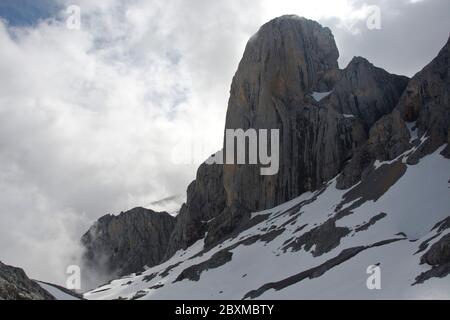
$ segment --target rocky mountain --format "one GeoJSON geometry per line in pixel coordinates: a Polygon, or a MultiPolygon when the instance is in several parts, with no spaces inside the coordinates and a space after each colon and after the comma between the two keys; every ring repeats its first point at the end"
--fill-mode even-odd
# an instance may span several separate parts
{"type": "Polygon", "coordinates": [[[15,267],[6,265],[0,262],[0,300],[84,300],[81,294],[54,284],[34,280],[29,278],[22,269],[15,267]]]}
{"type": "Polygon", "coordinates": [[[86,250],[84,255],[85,267],[99,271],[105,274],[109,277],[121,276],[141,270],[146,266],[153,266],[162,260],[166,252],[171,234],[175,226],[175,218],[165,212],[155,212],[151,210],[142,208],[134,208],[117,216],[111,215],[107,215],[100,218],[83,236],[81,240],[86,250]]]}
{"type": "Polygon", "coordinates": [[[28,277],[22,269],[6,265],[0,262],[0,300],[53,300],[55,299],[50,293],[45,290],[36,282],[28,278],[28,277]]]}
{"type": "Polygon", "coordinates": [[[407,84],[408,78],[389,74],[361,58],[355,58],[344,71],[339,72],[337,61],[339,54],[330,30],[313,21],[293,16],[286,16],[274,20],[264,25],[248,44],[237,72],[233,80],[226,122],[226,129],[280,129],[280,170],[276,176],[261,176],[258,166],[226,165],[224,169],[224,186],[227,191],[227,204],[239,203],[250,211],[267,209],[285,202],[307,191],[315,190],[339,173],[345,163],[352,155],[352,151],[366,139],[367,128],[382,116],[392,111],[407,84]],[[310,99],[314,92],[324,92],[333,91],[323,102],[310,99]],[[351,119],[346,115],[353,115],[356,119],[351,119]]]}
{"type": "Polygon", "coordinates": [[[282,16],[267,23],[249,40],[231,86],[225,129],[278,129],[280,133],[279,172],[275,175],[260,175],[261,165],[217,164],[202,164],[187,191],[187,200],[176,218],[171,218],[168,228],[161,215],[150,213],[154,225],[164,225],[149,238],[142,233],[129,246],[131,234],[144,222],[126,213],[118,217],[107,216],[84,241],[91,260],[105,258],[109,269],[131,274],[85,294],[88,299],[231,298],[363,298],[415,298],[426,297],[449,298],[450,280],[449,240],[450,166],[449,41],[432,62],[411,79],[389,73],[360,57],[355,57],[344,70],[340,70],[337,61],[339,54],[331,31],[316,22],[295,16],[282,16]],[[369,265],[381,268],[385,285],[382,291],[368,290],[365,281],[369,265]],[[111,221],[115,221],[114,236],[109,236],[110,230],[111,221]],[[145,264],[151,268],[138,273],[145,264]],[[139,260],[140,255],[153,257],[139,260]]]}

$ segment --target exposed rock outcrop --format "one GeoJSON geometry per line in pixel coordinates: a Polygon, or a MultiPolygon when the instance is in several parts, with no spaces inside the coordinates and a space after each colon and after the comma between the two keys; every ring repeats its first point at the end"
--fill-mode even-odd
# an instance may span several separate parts
{"type": "Polygon", "coordinates": [[[450,234],[443,237],[438,241],[430,247],[430,248],[421,258],[421,263],[426,263],[432,266],[437,266],[445,264],[450,262],[450,234]]]}
{"type": "Polygon", "coordinates": [[[118,216],[108,215],[104,216],[97,221],[82,238],[82,242],[86,249],[84,257],[87,265],[97,270],[101,270],[112,277],[129,274],[140,270],[145,266],[152,266],[159,263],[163,258],[166,252],[169,242],[170,236],[175,226],[175,218],[165,212],[156,212],[142,208],[136,208],[126,212],[122,213],[118,216]]]}
{"type": "Polygon", "coordinates": [[[390,74],[384,70],[376,67],[364,58],[360,57],[354,57],[342,73],[342,77],[334,88],[332,93],[320,103],[324,105],[336,109],[339,113],[356,117],[362,121],[367,132],[375,122],[383,116],[390,113],[396,105],[407,84],[409,79],[407,77],[394,75],[390,74]]]}
{"type": "MultiPolygon", "coordinates": [[[[450,143],[450,111],[449,92],[450,88],[449,69],[449,55],[450,45],[448,41],[436,58],[421,71],[414,76],[408,84],[393,112],[381,118],[371,127],[369,137],[366,143],[359,147],[351,160],[346,166],[338,179],[338,187],[345,189],[359,181],[375,160],[385,161],[393,160],[411,147],[411,136],[406,124],[415,122],[414,126],[417,132],[418,137],[427,137],[408,158],[408,164],[417,164],[422,157],[433,152],[446,143],[450,143]]],[[[449,146],[442,152],[445,156],[450,157],[449,146]]]]}
{"type": "MultiPolygon", "coordinates": [[[[423,283],[425,281],[432,278],[442,278],[450,274],[450,234],[447,234],[444,236],[431,246],[421,258],[421,264],[427,264],[433,267],[429,270],[424,272],[417,276],[415,284],[423,283]]],[[[439,233],[436,235],[440,235],[439,233]]]]}
{"type": "Polygon", "coordinates": [[[385,116],[378,121],[371,127],[368,140],[354,151],[354,155],[342,171],[337,180],[337,184],[338,188],[345,189],[349,188],[359,181],[367,174],[369,170],[374,170],[372,165],[375,160],[386,161],[392,160],[399,156],[406,151],[411,148],[410,141],[410,134],[405,122],[401,117],[399,111],[395,110],[392,113],[385,116]]]}
{"type": "Polygon", "coordinates": [[[266,209],[287,201],[307,191],[315,190],[340,172],[345,162],[352,157],[354,150],[365,142],[370,126],[381,117],[391,112],[397,103],[407,83],[408,78],[389,74],[361,58],[355,58],[344,71],[340,71],[337,64],[338,52],[330,30],[313,21],[293,16],[283,16],[265,24],[249,42],[232,84],[226,122],[226,129],[280,129],[280,168],[278,174],[273,176],[260,176],[259,165],[224,165],[224,184],[227,196],[227,205],[231,206],[235,203],[252,211],[266,209]],[[318,103],[311,98],[312,92],[333,90],[331,94],[318,103]]]}
{"type": "Polygon", "coordinates": [[[192,281],[199,281],[201,273],[207,270],[217,268],[223,265],[228,262],[232,260],[232,253],[226,250],[222,250],[215,254],[208,260],[200,264],[191,266],[183,271],[177,278],[175,282],[181,281],[185,279],[188,279],[192,281]]]}
{"type": "Polygon", "coordinates": [[[450,80],[449,76],[450,70],[449,60],[450,52],[450,37],[446,44],[435,59],[411,79],[397,107],[405,121],[410,122],[416,121],[416,125],[418,129],[418,135],[421,136],[425,134],[428,139],[421,145],[413,156],[409,158],[409,163],[414,164],[423,156],[431,153],[444,144],[449,142],[450,120],[450,80]]]}
{"type": "Polygon", "coordinates": [[[6,265],[0,262],[0,300],[53,300],[55,299],[51,294],[46,291],[37,283],[29,278],[22,269],[6,265]]]}
{"type": "Polygon", "coordinates": [[[166,255],[167,258],[173,255],[177,250],[186,248],[204,236],[209,222],[223,211],[225,207],[225,192],[222,181],[222,165],[212,165],[202,164],[198,170],[196,180],[191,183],[187,190],[187,202],[183,205],[177,218],[176,225],[170,239],[166,255]]]}

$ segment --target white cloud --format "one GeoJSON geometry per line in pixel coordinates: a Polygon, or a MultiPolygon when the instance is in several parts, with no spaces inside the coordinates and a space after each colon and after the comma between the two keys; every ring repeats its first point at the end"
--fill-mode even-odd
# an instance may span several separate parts
{"type": "Polygon", "coordinates": [[[71,257],[79,253],[76,242],[92,221],[107,213],[114,213],[176,194],[183,194],[187,185],[195,176],[195,170],[201,161],[220,148],[227,101],[227,92],[246,36],[240,29],[246,23],[233,23],[240,13],[232,5],[206,5],[204,9],[217,16],[224,15],[233,19],[206,19],[204,23],[197,23],[198,15],[190,10],[191,6],[180,1],[172,8],[162,7],[162,3],[134,2],[126,9],[121,2],[110,1],[98,7],[88,2],[80,2],[83,20],[81,31],[67,30],[64,21],[44,21],[34,28],[8,30],[4,23],[0,23],[0,146],[0,162],[4,172],[0,179],[1,234],[1,260],[25,268],[33,277],[63,283],[63,266],[72,262],[71,257]],[[180,165],[170,161],[174,148],[181,139],[202,142],[201,154],[194,164],[186,160],[180,165]],[[242,41],[236,46],[236,38],[242,41]]]}

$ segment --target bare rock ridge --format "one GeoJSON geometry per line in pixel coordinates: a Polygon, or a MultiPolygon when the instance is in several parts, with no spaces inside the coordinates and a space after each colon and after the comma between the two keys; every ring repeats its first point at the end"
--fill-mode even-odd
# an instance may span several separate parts
{"type": "Polygon", "coordinates": [[[212,165],[202,164],[198,170],[196,180],[189,185],[187,191],[187,201],[182,207],[177,217],[177,221],[169,243],[165,258],[170,258],[178,249],[185,249],[203,237],[208,227],[209,222],[225,209],[226,205],[225,194],[225,190],[223,186],[223,167],[220,165],[212,165]]]}
{"type": "Polygon", "coordinates": [[[24,271],[22,269],[6,265],[0,262],[0,300],[53,300],[55,299],[50,293],[45,290],[36,282],[28,278],[24,271]]]}
{"type": "Polygon", "coordinates": [[[225,165],[224,170],[224,185],[227,192],[227,203],[230,207],[235,201],[252,211],[266,209],[285,202],[305,192],[314,190],[339,173],[343,165],[352,155],[353,150],[365,141],[368,129],[376,121],[393,110],[407,84],[408,78],[389,74],[381,69],[375,67],[363,58],[355,58],[344,71],[339,71],[337,62],[338,52],[330,29],[321,27],[318,23],[302,18],[288,16],[275,19],[262,27],[255,37],[248,45],[233,81],[226,122],[226,129],[280,129],[280,169],[277,176],[261,176],[258,166],[225,165]],[[312,91],[332,91],[331,95],[318,103],[310,98],[312,91]]]}
{"type": "MultiPolygon", "coordinates": [[[[137,271],[145,265],[152,266],[168,259],[178,250],[186,248],[204,237],[205,250],[235,234],[249,222],[251,212],[272,208],[296,197],[307,191],[318,190],[324,183],[336,177],[339,189],[347,189],[371,174],[375,160],[393,160],[413,146],[418,146],[408,158],[408,163],[417,163],[425,155],[450,142],[449,71],[449,46],[448,42],[435,59],[411,79],[389,73],[360,57],[355,57],[344,70],[340,70],[337,61],[339,54],[331,31],[316,22],[295,16],[282,16],[267,23],[250,39],[232,82],[226,118],[225,129],[280,129],[280,165],[278,174],[271,176],[260,176],[260,165],[200,165],[196,179],[187,189],[187,201],[176,218],[148,211],[138,214],[132,210],[118,217],[107,216],[103,218],[82,238],[87,250],[88,261],[107,262],[108,269],[122,275],[137,271]],[[323,99],[315,99],[315,93],[322,93],[323,99]],[[426,139],[424,143],[418,144],[423,134],[426,139]]],[[[443,154],[450,157],[448,145],[443,154]]]]}
{"type": "Polygon", "coordinates": [[[340,80],[333,89],[332,93],[327,98],[322,101],[322,105],[326,107],[331,107],[341,114],[355,116],[363,123],[366,133],[375,122],[383,116],[390,113],[396,105],[409,79],[403,76],[395,76],[390,74],[384,70],[376,67],[363,57],[354,57],[342,73],[340,80]]]}
{"type": "Polygon", "coordinates": [[[366,142],[354,150],[354,155],[338,178],[338,186],[345,189],[359,181],[366,173],[375,160],[388,161],[395,159],[413,146],[417,146],[416,151],[408,157],[408,164],[417,164],[422,157],[435,151],[447,142],[447,146],[442,154],[450,159],[449,141],[450,137],[450,110],[449,93],[450,89],[449,70],[449,64],[450,38],[436,58],[421,71],[414,76],[409,82],[394,110],[377,121],[370,129],[369,136],[366,142]],[[424,137],[424,142],[419,144],[419,137],[424,137]]]}
{"type": "Polygon", "coordinates": [[[121,276],[141,270],[146,265],[152,266],[160,262],[164,256],[169,242],[170,237],[175,225],[175,218],[165,212],[156,212],[142,208],[135,208],[129,211],[121,213],[119,216],[107,215],[101,218],[86,232],[82,238],[82,243],[86,249],[84,257],[88,268],[93,268],[111,276],[121,276]]]}
{"type": "MultiPolygon", "coordinates": [[[[437,57],[420,72],[412,78],[402,96],[397,108],[406,122],[415,122],[418,132],[418,137],[426,133],[428,138],[426,142],[417,150],[417,155],[416,160],[422,156],[430,153],[434,151],[442,145],[449,142],[450,120],[450,77],[449,79],[450,67],[449,63],[450,55],[450,37],[446,44],[439,53],[437,57]]],[[[446,147],[447,157],[449,154],[449,146],[446,147]]]]}

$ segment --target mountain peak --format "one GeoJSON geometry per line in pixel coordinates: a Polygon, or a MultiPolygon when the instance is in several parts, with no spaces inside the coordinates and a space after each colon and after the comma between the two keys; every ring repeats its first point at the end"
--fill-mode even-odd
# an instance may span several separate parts
{"type": "MultiPolygon", "coordinates": [[[[448,89],[443,79],[447,79],[448,61],[446,51],[416,80],[410,81],[410,90],[404,90],[410,79],[388,73],[361,57],[354,57],[345,70],[339,70],[337,61],[339,54],[331,31],[314,21],[288,14],[268,21],[249,41],[232,82],[225,129],[279,130],[278,171],[273,176],[260,175],[261,164],[201,164],[196,178],[187,189],[187,200],[177,217],[160,221],[147,221],[157,216],[124,214],[119,221],[95,228],[85,238],[90,255],[111,257],[110,265],[129,272],[138,271],[138,267],[156,265],[154,269],[145,271],[141,281],[144,290],[156,290],[162,287],[160,281],[164,279],[164,289],[186,279],[198,282],[200,273],[237,260],[232,251],[241,245],[248,247],[259,241],[269,242],[281,235],[268,253],[278,249],[281,256],[288,250],[304,251],[304,258],[321,256],[337,248],[347,248],[335,257],[341,262],[364,250],[400,241],[412,246],[418,245],[405,240],[414,228],[407,228],[402,236],[397,229],[384,233],[377,243],[368,242],[364,232],[381,219],[390,219],[392,206],[389,201],[396,193],[382,197],[409,170],[421,169],[407,167],[404,161],[410,161],[408,150],[415,153],[410,130],[397,107],[401,96],[410,97],[404,103],[405,113],[420,117],[416,125],[421,130],[437,128],[430,140],[439,147],[448,136],[448,89]],[[367,223],[347,227],[337,226],[337,221],[350,214],[367,223]],[[366,210],[365,203],[387,201],[377,210],[366,210]],[[328,93],[319,103],[310,97],[314,93],[328,93]],[[349,239],[361,239],[354,248],[347,252],[349,239]],[[238,239],[247,231],[250,237],[244,242],[238,239]],[[226,239],[237,242],[226,249],[226,239]],[[144,225],[148,226],[144,232],[134,232],[144,225]],[[278,229],[271,228],[278,218],[278,229]],[[202,254],[211,249],[214,255],[202,254]],[[180,255],[174,254],[181,249],[186,250],[180,255]],[[145,232],[152,236],[139,238],[145,232]],[[387,161],[378,167],[377,161],[387,161]],[[180,266],[188,259],[188,266],[180,266]],[[187,258],[191,249],[193,258],[187,258]],[[280,243],[289,244],[281,249],[280,243]],[[428,101],[426,108],[420,106],[428,101]],[[340,244],[345,237],[345,245],[340,244]]],[[[332,258],[330,263],[306,270],[295,276],[301,279],[335,266],[332,258]]],[[[423,209],[416,210],[418,225],[422,225],[423,209]]],[[[439,194],[431,192],[424,199],[437,199],[439,194]]],[[[251,293],[260,292],[255,297],[264,293],[267,284],[251,293]]],[[[242,283],[241,277],[230,273],[237,283],[242,283]]],[[[111,288],[107,287],[92,293],[91,297],[111,288]]],[[[436,216],[436,220],[449,212],[442,210],[436,216]]],[[[125,284],[125,280],[116,285],[118,292],[125,284]]],[[[409,222],[410,213],[405,210],[403,217],[409,222]]],[[[129,298],[142,297],[143,291],[129,298]]],[[[443,190],[447,189],[447,180],[443,180],[443,190]]],[[[404,188],[405,200],[410,192],[404,188]]],[[[427,227],[419,231],[426,236],[427,227]]],[[[224,142],[223,156],[228,151],[224,142]]],[[[276,267],[284,268],[284,262],[276,267]]]]}
{"type": "Polygon", "coordinates": [[[250,40],[247,45],[232,87],[239,87],[242,81],[253,82],[257,88],[257,76],[272,77],[269,88],[273,96],[284,96],[295,95],[295,99],[302,98],[304,93],[311,91],[325,91],[331,88],[335,72],[338,68],[338,61],[339,53],[332,33],[329,28],[322,27],[318,22],[294,15],[286,15],[274,19],[264,24],[250,40]],[[272,78],[276,75],[277,79],[272,78]]]}
{"type": "Polygon", "coordinates": [[[374,65],[365,58],[360,56],[354,56],[348,65],[348,68],[354,67],[358,67],[362,65],[363,66],[369,66],[373,67],[374,65]]]}
{"type": "Polygon", "coordinates": [[[260,30],[263,30],[267,28],[272,28],[277,27],[279,28],[283,26],[293,25],[297,24],[298,25],[308,25],[320,27],[324,29],[332,35],[332,34],[331,30],[327,27],[323,27],[319,22],[300,16],[293,14],[287,14],[272,19],[261,26],[260,30]]]}

